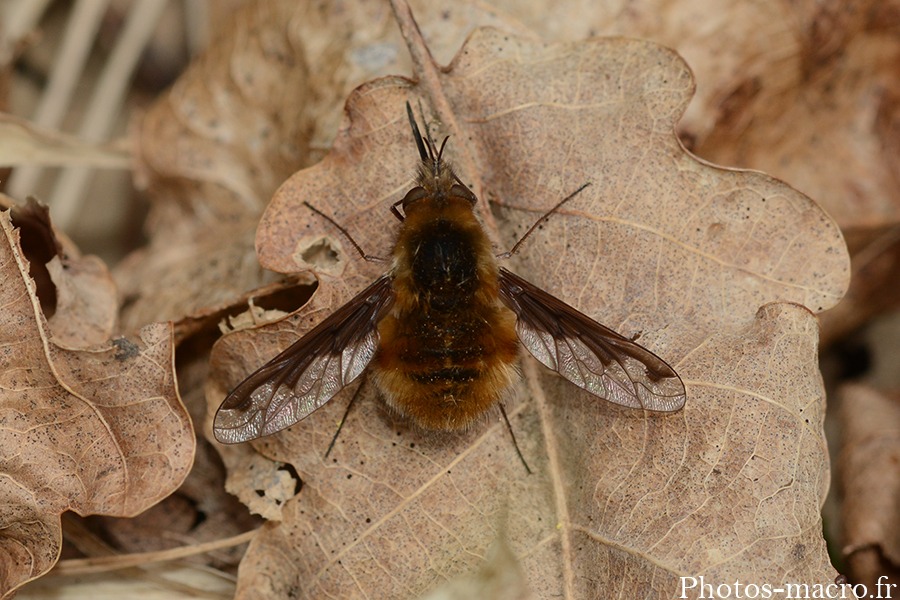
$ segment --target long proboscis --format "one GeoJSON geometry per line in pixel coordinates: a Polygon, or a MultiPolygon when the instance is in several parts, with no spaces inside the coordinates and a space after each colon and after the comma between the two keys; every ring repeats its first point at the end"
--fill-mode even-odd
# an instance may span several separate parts
{"type": "Polygon", "coordinates": [[[424,163],[430,159],[426,146],[415,119],[411,104],[407,100],[406,105],[409,120],[414,136],[421,159],[424,163]]]}

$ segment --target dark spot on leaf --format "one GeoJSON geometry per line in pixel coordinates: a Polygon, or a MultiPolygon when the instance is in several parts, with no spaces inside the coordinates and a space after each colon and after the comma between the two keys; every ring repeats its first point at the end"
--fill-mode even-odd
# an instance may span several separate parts
{"type": "Polygon", "coordinates": [[[139,346],[123,337],[112,341],[112,343],[118,350],[114,356],[116,360],[123,361],[127,359],[132,358],[138,355],[140,351],[139,346]]]}

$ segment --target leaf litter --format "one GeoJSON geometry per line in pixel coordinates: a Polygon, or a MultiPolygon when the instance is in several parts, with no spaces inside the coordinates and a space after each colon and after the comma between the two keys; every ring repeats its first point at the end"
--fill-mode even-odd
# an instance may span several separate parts
{"type": "Polygon", "coordinates": [[[0,271],[3,277],[4,337],[0,375],[3,381],[0,397],[0,446],[2,471],[0,496],[5,504],[0,525],[0,597],[47,571],[56,562],[61,546],[60,514],[67,509],[82,514],[100,513],[132,517],[166,497],[180,485],[190,468],[194,452],[194,437],[190,419],[177,394],[174,369],[174,347],[170,324],[154,324],[140,331],[140,341],[123,353],[121,344],[108,343],[86,349],[71,349],[57,341],[41,310],[26,259],[22,255],[18,234],[7,211],[0,214],[3,241],[0,245],[0,271]]]}
{"type": "MultiPolygon", "coordinates": [[[[670,416],[637,414],[596,401],[523,359],[523,381],[509,412],[523,452],[536,472],[527,477],[502,426],[443,436],[416,431],[393,419],[367,389],[347,420],[331,458],[322,457],[353,389],[283,433],[252,443],[257,452],[297,469],[303,490],[280,508],[281,520],[254,540],[241,566],[237,596],[413,597],[456,575],[476,571],[497,534],[500,512],[509,511],[508,540],[536,597],[638,597],[675,595],[681,575],[704,574],[707,583],[740,580],[834,582],[817,513],[828,487],[827,453],[821,428],[825,398],[816,364],[817,328],[813,313],[834,305],[846,289],[849,264],[840,231],[815,203],[791,188],[761,173],[728,170],[702,163],[681,149],[673,130],[694,89],[690,71],[675,54],[651,43],[613,38],[547,45],[485,28],[475,31],[448,69],[437,68],[408,26],[418,83],[397,77],[372,81],[352,93],[332,152],[318,165],[297,174],[282,186],[265,213],[256,238],[262,266],[281,272],[297,271],[304,244],[323,235],[345,262],[340,278],[322,269],[317,293],[295,318],[225,337],[213,351],[209,399],[211,411],[237,382],[380,274],[378,267],[355,260],[338,232],[299,205],[305,199],[335,218],[372,254],[389,252],[393,219],[386,207],[408,190],[416,157],[402,108],[406,99],[419,100],[451,136],[447,152],[481,200],[484,221],[503,251],[554,202],[588,180],[593,185],[541,228],[511,267],[624,335],[640,334],[640,342],[673,364],[689,388],[685,411],[670,416]]],[[[247,448],[239,446],[224,454],[229,465],[247,448]]]]}
{"type": "MultiPolygon", "coordinates": [[[[811,334],[808,328],[800,327],[795,331],[786,335],[780,335],[779,330],[764,326],[770,318],[784,318],[784,314],[760,312],[758,319],[750,321],[754,326],[747,326],[742,337],[735,335],[734,340],[742,340],[748,337],[756,341],[746,346],[738,343],[731,347],[729,352],[721,354],[717,351],[722,348],[714,345],[711,350],[707,347],[712,336],[704,337],[709,331],[717,326],[717,321],[725,313],[733,324],[741,322],[742,314],[740,307],[745,305],[739,303],[733,308],[727,304],[735,298],[731,296],[722,295],[718,300],[707,297],[696,306],[677,314],[690,323],[699,323],[700,328],[692,331],[696,334],[697,340],[690,338],[686,340],[680,335],[669,335],[669,328],[665,327],[653,331],[652,316],[648,320],[651,326],[645,326],[639,321],[650,315],[655,308],[655,302],[664,302],[672,300],[660,293],[649,295],[650,301],[646,303],[649,307],[639,306],[635,309],[629,308],[642,299],[646,300],[649,296],[643,291],[642,284],[630,283],[637,281],[631,272],[616,279],[604,289],[604,282],[592,279],[586,282],[584,273],[597,273],[597,265],[602,264],[607,256],[620,256],[621,244],[612,244],[605,246],[601,244],[605,241],[602,236],[595,233],[593,238],[588,239],[599,238],[597,246],[611,251],[607,253],[594,250],[585,256],[593,259],[581,258],[583,252],[569,252],[572,248],[577,249],[580,244],[576,243],[570,248],[565,248],[563,244],[559,243],[547,245],[553,240],[549,240],[543,235],[537,235],[529,241],[528,247],[521,257],[522,261],[512,265],[521,273],[527,276],[542,277],[545,285],[571,302],[577,304],[608,324],[617,328],[628,334],[640,334],[642,343],[653,338],[647,336],[657,335],[659,346],[652,346],[661,352],[668,342],[676,344],[683,342],[683,356],[691,358],[697,356],[701,363],[707,365],[710,369],[733,370],[741,363],[745,348],[766,349],[776,340],[780,341],[789,340],[796,343],[798,337],[802,338],[811,334]],[[570,277],[555,276],[553,266],[563,254],[570,261],[573,257],[573,253],[578,266],[562,272],[570,277]],[[598,296],[595,289],[598,285],[602,288],[599,291],[606,295],[599,295],[603,302],[597,302],[598,296]],[[704,354],[697,351],[693,354],[690,353],[697,348],[703,348],[709,350],[704,354]],[[545,269],[545,262],[550,268],[545,269]],[[593,306],[595,308],[584,308],[593,306]]],[[[645,11],[650,10],[656,17],[649,22],[657,23],[663,29],[649,32],[645,28],[648,22],[646,12],[642,13],[641,10],[633,10],[629,13],[621,15],[615,21],[615,26],[630,35],[651,35],[657,39],[671,39],[670,43],[675,45],[677,40],[678,47],[687,56],[691,56],[690,63],[697,73],[708,73],[698,78],[707,85],[712,81],[714,85],[722,89],[708,89],[691,103],[691,114],[679,124],[683,127],[688,120],[692,124],[688,131],[689,136],[703,136],[707,129],[712,126],[708,118],[704,120],[704,114],[707,118],[719,108],[722,93],[733,80],[735,74],[762,82],[763,86],[767,85],[767,76],[772,75],[776,83],[779,76],[784,74],[777,69],[770,70],[769,66],[772,61],[766,59],[766,52],[784,53],[785,49],[779,46],[778,36],[773,37],[773,29],[785,28],[780,34],[782,40],[796,38],[795,34],[782,26],[786,21],[785,15],[766,16],[760,21],[758,17],[767,10],[771,11],[772,7],[759,7],[760,11],[751,15],[744,13],[742,17],[734,21],[744,24],[744,31],[749,31],[750,37],[741,38],[745,44],[735,40],[733,28],[729,29],[728,41],[729,47],[724,51],[714,43],[714,38],[693,38],[690,34],[684,36],[679,28],[679,20],[673,16],[692,14],[690,11],[686,11],[676,3],[669,3],[665,9],[669,11],[666,17],[659,17],[658,7],[650,9],[646,6],[638,7],[645,11]],[[746,58],[748,40],[765,40],[761,55],[753,59],[746,58]],[[708,71],[703,70],[711,67],[720,70],[714,71],[717,75],[710,75],[708,71]],[[732,52],[731,48],[739,48],[740,52],[732,52]],[[760,35],[761,30],[767,31],[767,35],[760,35]],[[739,68],[734,67],[734,61],[738,61],[739,68]],[[674,31],[675,38],[671,37],[674,31]]],[[[485,187],[478,192],[484,206],[490,199],[493,203],[494,213],[483,215],[489,220],[496,218],[501,226],[491,231],[499,239],[498,249],[502,250],[508,248],[512,240],[519,234],[540,214],[541,209],[552,203],[552,198],[532,195],[532,189],[522,193],[518,196],[503,195],[496,193],[491,186],[510,188],[509,184],[498,183],[498,178],[492,179],[486,161],[482,164],[473,161],[461,160],[457,157],[457,162],[467,164],[467,169],[462,178],[466,181],[478,185],[480,179],[493,181],[490,185],[482,183],[485,187]],[[529,211],[528,214],[520,214],[523,208],[529,211]],[[534,199],[533,205],[528,206],[527,201],[534,199]]],[[[718,248],[715,244],[729,241],[731,234],[730,228],[737,224],[741,213],[737,212],[725,211],[726,215],[721,218],[717,218],[701,223],[703,231],[709,239],[700,256],[710,259],[715,263],[717,258],[722,267],[722,272],[745,286],[739,295],[749,305],[762,301],[768,301],[763,294],[754,289],[753,275],[759,276],[759,267],[762,262],[753,265],[741,264],[735,265],[733,261],[725,260],[717,253],[718,248]],[[740,269],[749,268],[750,277],[743,277],[748,273],[740,269]]],[[[710,461],[718,454],[718,446],[715,441],[725,439],[731,440],[744,435],[735,433],[736,429],[727,428],[733,422],[729,419],[724,426],[721,422],[721,414],[717,412],[713,414],[710,410],[709,416],[716,427],[711,427],[710,439],[698,442],[694,447],[714,448],[713,454],[707,452],[703,454],[703,460],[710,461]],[[719,434],[719,438],[714,437],[719,434]]],[[[171,231],[166,233],[166,226],[180,226],[186,223],[197,223],[195,216],[206,214],[206,207],[202,206],[195,214],[190,211],[184,213],[177,210],[172,210],[171,206],[160,210],[157,215],[170,216],[171,220],[157,218],[150,221],[158,227],[157,231],[159,240],[164,242],[171,231]]],[[[249,353],[246,361],[252,364],[241,366],[230,366],[235,372],[228,375],[231,379],[239,379],[242,374],[246,374],[248,368],[256,366],[262,362],[262,357],[267,351],[260,348],[259,341],[250,336],[241,338],[239,333],[235,340],[246,339],[244,346],[237,344],[235,351],[239,353],[249,353]]],[[[330,144],[331,134],[327,131],[333,131],[337,116],[310,117],[308,122],[316,123],[316,127],[311,144],[311,148],[314,154],[330,144]]],[[[212,177],[212,183],[202,183],[198,186],[187,185],[185,189],[183,198],[169,196],[170,200],[175,199],[175,206],[186,201],[189,207],[194,200],[210,197],[216,197],[215,193],[209,196],[210,192],[215,192],[214,188],[224,180],[226,188],[230,179],[222,180],[212,177]]],[[[213,296],[208,295],[192,306],[190,297],[185,299],[184,310],[180,307],[170,313],[176,318],[181,318],[184,314],[195,315],[201,319],[210,318],[214,319],[218,318],[218,309],[208,311],[208,298],[213,296]]],[[[253,275],[242,283],[228,282],[228,274],[220,277],[209,277],[201,286],[195,286],[195,292],[198,288],[205,292],[211,290],[212,286],[227,284],[236,296],[246,294],[245,290],[256,286],[253,279],[253,275]]],[[[567,239],[574,239],[573,226],[577,219],[587,219],[588,223],[598,231],[602,231],[604,236],[608,236],[606,229],[600,229],[615,221],[606,222],[602,219],[593,218],[585,211],[575,212],[573,207],[572,214],[561,215],[570,226],[562,230],[567,239]]],[[[319,66],[326,65],[322,71],[325,75],[326,82],[319,84],[309,84],[316,89],[325,89],[334,94],[335,98],[343,98],[345,94],[340,85],[334,86],[328,84],[328,71],[342,75],[347,73],[340,68],[331,68],[340,65],[340,60],[330,61],[315,60],[311,60],[312,64],[319,66]]],[[[819,272],[833,269],[839,280],[844,266],[839,250],[836,255],[829,256],[836,262],[826,265],[821,263],[820,256],[815,256],[815,252],[810,252],[810,256],[816,257],[797,268],[798,272],[804,272],[808,268],[819,272]]],[[[548,20],[546,10],[536,14],[538,19],[523,17],[523,22],[530,25],[528,31],[540,30],[545,24],[553,31],[563,31],[553,28],[560,26],[561,13],[555,14],[548,20]]],[[[423,22],[423,29],[430,40],[442,37],[448,29],[446,22],[438,18],[426,18],[423,22]]],[[[561,398],[565,398],[567,394],[571,394],[571,390],[551,376],[544,376],[541,384],[529,384],[529,389],[533,391],[552,390],[552,385],[558,385],[561,398]],[[551,387],[545,388],[544,384],[551,387]]],[[[313,28],[317,27],[321,30],[332,31],[336,23],[340,23],[340,15],[329,15],[329,20],[320,22],[315,19],[309,19],[307,14],[303,19],[297,20],[309,24],[313,28]]],[[[322,222],[312,223],[311,232],[319,231],[322,236],[333,241],[336,248],[345,242],[334,231],[324,227],[322,222]]],[[[133,327],[160,317],[154,315],[160,308],[165,309],[165,304],[160,304],[142,315],[131,320],[127,318],[122,319],[133,327]]],[[[389,183],[399,189],[405,186],[412,169],[412,163],[406,154],[404,159],[405,171],[397,174],[396,178],[389,183]]],[[[376,195],[370,198],[374,212],[372,216],[380,218],[387,217],[387,211],[382,209],[389,203],[383,196],[376,195]]],[[[322,410],[332,410],[331,418],[327,426],[328,431],[320,434],[322,438],[330,437],[334,424],[340,417],[342,413],[342,408],[334,407],[327,407],[322,410]]],[[[627,434],[620,439],[632,439],[628,436],[634,435],[631,429],[618,422],[618,428],[602,430],[615,439],[619,439],[620,431],[624,429],[627,434]]],[[[580,14],[576,27],[582,27],[593,28],[598,20],[596,16],[580,14]]],[[[760,367],[759,378],[771,377],[774,382],[778,380],[777,372],[772,372],[769,363],[761,362],[760,367]]],[[[628,447],[624,449],[615,444],[612,456],[617,456],[624,451],[628,456],[635,456],[640,454],[642,446],[635,448],[628,447]]],[[[704,284],[709,285],[731,285],[732,279],[723,284],[707,274],[707,279],[697,279],[696,287],[702,288],[704,284]]],[[[362,11],[351,11],[353,15],[364,15],[363,19],[366,25],[373,23],[381,23],[385,21],[362,11]]],[[[208,243],[198,245],[200,256],[215,248],[216,236],[212,235],[208,243]]],[[[280,333],[281,339],[277,344],[286,345],[291,340],[296,338],[296,332],[287,330],[280,333]]],[[[252,193],[265,202],[272,190],[266,191],[267,183],[258,189],[254,189],[252,193]]],[[[170,243],[167,248],[165,243],[160,243],[156,250],[160,251],[172,248],[176,248],[181,245],[181,240],[177,243],[171,243],[175,239],[183,240],[186,238],[168,238],[170,243]]],[[[394,106],[385,106],[384,110],[386,115],[392,119],[403,116],[394,106]]],[[[450,129],[454,136],[450,143],[451,149],[461,143],[460,128],[450,129]]],[[[145,280],[163,280],[155,276],[159,273],[166,273],[166,265],[155,272],[147,271],[145,280]]],[[[147,286],[134,296],[138,297],[143,296],[151,299],[155,291],[151,286],[147,286]]],[[[381,63],[382,68],[386,66],[388,72],[405,72],[405,68],[398,68],[395,63],[381,63]]],[[[807,243],[806,237],[817,238],[816,234],[806,232],[806,235],[797,235],[795,239],[797,244],[807,243]]],[[[508,442],[500,437],[496,445],[496,451],[508,451],[508,442]]],[[[727,248],[725,254],[739,255],[746,250],[740,246],[735,248],[727,248]]],[[[639,263],[644,258],[636,258],[632,261],[630,253],[628,265],[635,264],[633,271],[641,271],[639,263]]],[[[525,405],[532,401],[527,397],[529,393],[521,388],[518,395],[525,405]]],[[[250,244],[245,244],[244,249],[235,252],[236,260],[231,263],[241,264],[241,252],[245,253],[250,244]]],[[[573,39],[591,33],[588,31],[570,35],[556,36],[563,39],[573,39]]],[[[171,180],[164,177],[158,180],[163,183],[156,190],[168,191],[167,187],[171,180]]],[[[334,106],[340,105],[326,98],[319,98],[317,103],[324,107],[330,103],[334,106]]],[[[790,358],[787,362],[796,361],[799,356],[804,356],[809,353],[804,347],[797,350],[802,353],[790,358]]],[[[240,168],[243,163],[239,160],[224,163],[230,168],[240,168]]],[[[363,31],[364,27],[359,23],[346,26],[351,31],[363,31]]],[[[677,289],[680,296],[688,296],[683,287],[678,287],[677,282],[668,289],[677,289]]],[[[398,142],[400,148],[406,153],[410,150],[408,140],[398,142]]],[[[177,282],[167,281],[165,287],[181,291],[177,282]]],[[[764,255],[768,247],[764,244],[758,244],[756,249],[760,255],[764,255]]],[[[501,137],[515,137],[523,134],[520,130],[511,135],[505,131],[501,131],[501,137]]],[[[283,463],[274,463],[273,471],[277,474],[289,472],[278,468],[283,463]]],[[[813,504],[820,501],[817,494],[808,494],[807,498],[813,504]]],[[[628,425],[642,424],[643,417],[624,422],[628,425]]],[[[820,486],[827,483],[827,473],[823,478],[811,482],[820,486]]],[[[608,417],[602,409],[609,407],[598,406],[594,401],[594,413],[599,408],[604,419],[608,417]]],[[[717,476],[721,475],[721,469],[718,465],[711,468],[710,472],[717,476]]],[[[221,387],[226,384],[214,380],[209,383],[212,388],[221,387]]],[[[526,374],[537,376],[532,373],[534,369],[526,363],[524,367],[526,374]]],[[[755,389],[763,389],[765,382],[754,380],[755,389]]],[[[302,98],[298,98],[296,104],[299,109],[304,111],[304,102],[302,98]]],[[[338,214],[339,210],[335,207],[323,206],[314,201],[321,208],[332,208],[332,214],[338,214]]],[[[176,133],[170,138],[170,142],[186,134],[183,130],[181,133],[176,133]]],[[[726,518],[721,521],[725,528],[735,521],[726,518]]],[[[496,530],[498,519],[493,519],[488,529],[496,530]]],[[[391,193],[402,193],[405,189],[399,192],[395,189],[389,187],[382,190],[383,194],[387,190],[391,193]]],[[[460,20],[466,24],[478,21],[478,19],[463,18],[460,20]]],[[[226,298],[224,302],[220,302],[219,306],[228,306],[234,301],[226,298]]],[[[814,377],[815,373],[807,373],[803,372],[800,379],[814,377]]],[[[772,231],[779,231],[776,227],[760,236],[770,238],[772,231]]],[[[279,439],[270,439],[269,444],[278,448],[279,439]]],[[[682,242],[686,248],[691,246],[682,238],[672,237],[677,241],[682,242]]],[[[795,258],[801,261],[807,249],[796,254],[795,258]]],[[[751,225],[755,228],[762,219],[751,219],[751,225]]],[[[451,7],[452,18],[458,18],[456,7],[451,7]]],[[[198,130],[189,126],[185,128],[187,135],[198,130]]],[[[393,223],[390,218],[386,218],[383,223],[389,228],[393,223]]],[[[588,423],[595,426],[603,422],[595,418],[588,423]]],[[[514,24],[506,20],[501,24],[508,29],[514,24]]],[[[352,438],[345,433],[341,439],[352,443],[352,438]]],[[[328,301],[322,301],[322,312],[327,311],[328,301]]],[[[354,256],[344,254],[344,258],[350,262],[355,260],[354,256]]],[[[433,107],[426,98],[425,105],[430,113],[433,107]]],[[[792,227],[798,232],[805,230],[805,225],[792,227]]],[[[221,235],[219,239],[231,239],[237,236],[229,235],[221,235]]],[[[691,294],[690,301],[704,297],[696,294],[691,294]]],[[[656,231],[648,230],[647,237],[651,240],[656,231]]],[[[611,417],[620,416],[620,409],[611,412],[611,417]]],[[[184,159],[184,155],[175,154],[175,165],[179,159],[184,159]]],[[[386,418],[376,410],[374,417],[379,419],[386,418]]],[[[212,259],[208,265],[209,269],[219,263],[212,259]]],[[[767,273],[763,277],[766,285],[771,284],[773,280],[766,279],[767,273]]],[[[378,408],[376,400],[369,398],[368,402],[378,408]]],[[[279,493],[277,502],[283,504],[283,494],[279,493]]],[[[692,514],[693,519],[701,519],[701,513],[692,514]]],[[[325,283],[324,288],[330,281],[324,274],[322,279],[325,283]]],[[[284,486],[284,477],[278,477],[279,485],[284,486]]],[[[297,253],[284,252],[283,256],[296,256],[297,253]]],[[[743,381],[730,382],[735,385],[737,389],[745,389],[737,385],[743,381]]],[[[330,292],[320,288],[319,295],[323,295],[330,292]]],[[[696,434],[705,433],[704,428],[697,431],[690,430],[696,434]]],[[[400,127],[398,137],[403,134],[402,129],[402,123],[397,123],[400,127]]],[[[441,440],[425,440],[429,443],[441,443],[441,440]]],[[[508,466],[515,463],[514,459],[503,463],[508,466]]],[[[545,231],[554,225],[552,221],[545,226],[545,231]]],[[[227,389],[213,392],[222,396],[227,389]]],[[[820,285],[819,291],[827,289],[829,285],[820,285]]],[[[809,509],[810,502],[798,504],[809,509]]],[[[307,57],[316,55],[307,48],[307,57]]],[[[342,80],[344,84],[354,79],[347,77],[342,80]]],[[[244,113],[238,110],[239,114],[232,115],[239,119],[244,113]]],[[[814,394],[810,396],[804,396],[798,393],[798,397],[806,397],[819,398],[814,394]]],[[[698,534],[698,539],[703,540],[703,529],[698,534]]],[[[302,89],[302,86],[289,86],[293,90],[302,89]]],[[[223,274],[233,273],[233,270],[221,270],[223,274]]],[[[185,172],[186,179],[190,179],[192,172],[185,172]]],[[[820,233],[817,237],[824,239],[829,236],[820,233]]],[[[571,480],[583,483],[584,479],[575,478],[571,480]]],[[[265,160],[254,164],[266,166],[265,160]]],[[[596,145],[593,139],[582,135],[585,140],[590,140],[596,145]]],[[[123,269],[118,272],[120,277],[127,271],[123,269]]],[[[623,472],[631,472],[635,469],[625,468],[623,472]]],[[[777,300],[785,299],[780,295],[775,294],[777,300]]],[[[671,319],[661,319],[665,324],[669,323],[671,319]]],[[[468,152],[467,148],[457,149],[461,152],[468,152]]],[[[735,238],[741,240],[747,240],[748,236],[735,238]]],[[[816,429],[816,421],[812,419],[813,429],[816,429]]],[[[226,205],[230,205],[234,200],[226,200],[226,205]]],[[[178,261],[167,263],[171,265],[178,265],[178,261]]],[[[519,432],[520,442],[525,435],[519,432]]],[[[212,117],[219,117],[218,113],[213,112],[212,117]]],[[[653,461],[652,457],[647,459],[646,464],[653,461]]],[[[215,133],[216,131],[199,129],[203,131],[215,133]]],[[[813,209],[805,212],[817,214],[813,209]]],[[[422,444],[417,444],[416,448],[421,450],[422,444]]],[[[781,253],[778,260],[782,258],[787,254],[781,253]]],[[[692,286],[688,289],[693,292],[696,286],[692,286]]],[[[521,544],[515,551],[518,556],[521,544]]],[[[267,181],[265,176],[257,181],[267,181]]],[[[816,556],[815,551],[806,556],[816,556]]],[[[347,44],[349,45],[359,40],[355,39],[347,44]]],[[[661,273],[665,273],[665,269],[657,269],[661,273]]],[[[804,283],[799,281],[798,285],[802,288],[804,283]]],[[[818,506],[814,506],[811,511],[815,512],[818,506]]],[[[689,301],[685,299],[684,306],[688,305],[689,301]]],[[[294,487],[298,487],[300,482],[295,482],[294,487]]],[[[346,487],[335,491],[346,491],[346,487]]],[[[708,542],[707,547],[716,545],[708,542]]],[[[827,5],[821,11],[828,11],[827,5]]],[[[236,189],[240,190],[250,189],[246,187],[236,189]]],[[[802,318],[796,318],[802,325],[802,318]]],[[[533,446],[541,444],[532,441],[533,446]]],[[[740,457],[740,453],[736,451],[735,456],[740,457]]],[[[291,171],[296,167],[287,166],[291,171]]],[[[628,185],[623,184],[627,193],[628,185]]],[[[691,191],[691,186],[687,186],[686,190],[691,191]]],[[[287,105],[280,110],[288,110],[287,105]]],[[[673,156],[678,156],[677,152],[673,151],[673,156]]],[[[695,249],[702,244],[694,244],[695,249]]],[[[354,265],[349,265],[347,269],[352,269],[354,265]]],[[[673,352],[673,356],[678,356],[678,352],[673,352]]],[[[403,59],[402,51],[398,56],[403,59]]],[[[600,18],[599,22],[604,22],[604,18],[600,18]]],[[[696,175],[696,171],[687,171],[696,175]]],[[[278,181],[277,175],[272,181],[278,181]]],[[[783,191],[777,185],[777,191],[783,191]]],[[[795,198],[803,196],[790,196],[790,198],[795,198]]],[[[783,229],[792,229],[789,225],[783,229]]],[[[767,239],[766,243],[771,243],[771,239],[767,239]]],[[[689,400],[689,411],[691,407],[691,400],[689,400]]],[[[743,415],[743,409],[737,413],[743,415]]],[[[626,465],[628,461],[619,461],[626,465]]],[[[228,56],[222,58],[227,62],[228,56]]],[[[311,313],[315,316],[322,313],[311,313]]],[[[775,60],[783,60],[776,56],[775,60]]],[[[688,281],[696,281],[691,277],[688,281]]],[[[810,308],[818,308],[809,304],[810,308]]],[[[670,355],[664,354],[668,360],[670,355]]],[[[581,447],[579,443],[572,445],[581,447]]],[[[825,244],[829,249],[832,245],[825,244]]],[[[170,143],[170,148],[176,147],[170,143]]],[[[314,162],[314,157],[308,164],[314,162]]],[[[549,397],[549,391],[544,395],[549,397]]],[[[754,460],[759,460],[754,454],[754,460]]],[[[237,304],[242,301],[239,297],[237,304]]],[[[251,35],[245,39],[252,39],[251,35]]],[[[253,64],[252,60],[246,64],[253,64]]],[[[769,193],[765,195],[771,199],[769,193]]],[[[213,221],[206,221],[207,225],[213,221]]],[[[140,271],[136,272],[140,278],[140,271]]],[[[834,288],[841,288],[837,284],[834,288]]],[[[522,26],[523,32],[527,29],[522,26]]],[[[664,136],[670,133],[665,131],[664,136]]],[[[204,224],[200,222],[201,229],[204,224]]],[[[265,333],[261,335],[274,335],[265,333]]],[[[252,496],[256,494],[251,490],[252,496]]],[[[338,34],[335,38],[342,37],[338,34]]],[[[829,48],[834,48],[833,43],[829,48]]],[[[444,47],[443,52],[448,52],[444,47]]],[[[342,79],[338,76],[335,80],[342,79]]],[[[389,237],[384,238],[389,242],[389,237]]],[[[339,399],[331,404],[336,404],[339,399]]],[[[480,144],[481,140],[475,140],[480,144]]],[[[512,186],[514,190],[519,188],[512,186]]],[[[290,487],[290,481],[286,489],[290,487]]],[[[213,159],[212,163],[218,162],[213,159]]],[[[679,366],[680,372],[683,367],[679,366]]],[[[344,220],[340,222],[347,224],[344,220]]],[[[640,515],[645,513],[634,513],[640,515]]],[[[696,268],[691,274],[697,271],[696,268]]],[[[215,151],[212,156],[216,156],[215,151]]]]}

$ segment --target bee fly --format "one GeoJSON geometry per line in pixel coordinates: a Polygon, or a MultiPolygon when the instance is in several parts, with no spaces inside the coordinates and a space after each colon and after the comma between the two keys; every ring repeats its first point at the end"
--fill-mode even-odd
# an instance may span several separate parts
{"type": "MultiPolygon", "coordinates": [[[[240,383],[225,399],[215,417],[213,431],[220,443],[236,443],[267,436],[292,425],[311,414],[367,370],[389,406],[422,428],[433,430],[464,430],[496,405],[514,382],[519,342],[543,364],[589,393],[620,405],[656,411],[676,411],[685,404],[685,387],[675,371],[655,354],[602,325],[548,293],[497,264],[497,259],[511,256],[540,223],[588,184],[562,200],[533,226],[507,254],[495,256],[488,238],[474,214],[477,199],[442,158],[446,137],[438,150],[429,136],[422,138],[408,102],[408,115],[421,160],[415,186],[390,209],[401,222],[392,253],[391,269],[300,339],[240,383]]],[[[369,259],[341,226],[308,204],[345,234],[362,257],[369,259]]]]}

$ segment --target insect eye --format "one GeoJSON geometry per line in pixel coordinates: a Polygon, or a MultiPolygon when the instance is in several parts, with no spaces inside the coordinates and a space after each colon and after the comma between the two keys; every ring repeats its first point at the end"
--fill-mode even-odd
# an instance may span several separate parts
{"type": "Polygon", "coordinates": [[[454,196],[464,198],[470,201],[473,205],[477,203],[477,198],[471,190],[464,186],[460,184],[453,184],[451,187],[449,192],[451,196],[454,196]]]}
{"type": "Polygon", "coordinates": [[[423,186],[418,186],[413,188],[406,194],[401,203],[405,213],[407,207],[412,203],[428,196],[428,192],[423,186]]]}

